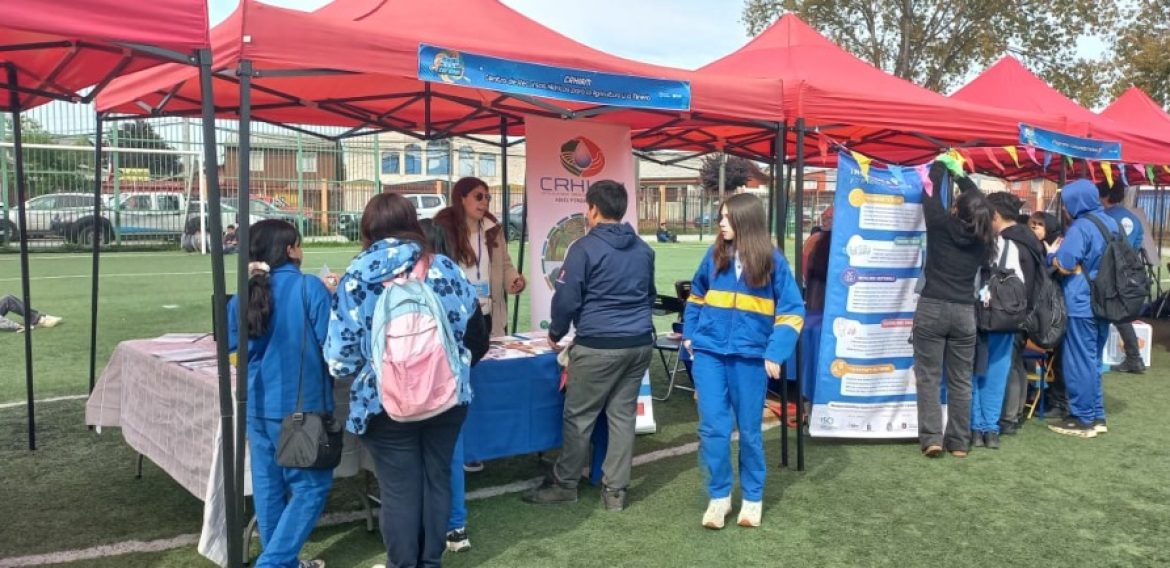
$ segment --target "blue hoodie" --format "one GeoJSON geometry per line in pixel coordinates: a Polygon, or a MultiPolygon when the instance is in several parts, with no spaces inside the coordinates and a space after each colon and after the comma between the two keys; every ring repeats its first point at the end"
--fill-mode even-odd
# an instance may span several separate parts
{"type": "MultiPolygon", "coordinates": [[[[375,372],[372,366],[372,347],[369,336],[378,299],[384,289],[384,282],[411,270],[420,256],[420,248],[416,243],[389,238],[376,242],[355,257],[341,279],[333,301],[324,352],[331,373],[338,378],[353,376],[347,429],[356,434],[364,433],[369,419],[383,411],[375,372]]],[[[467,326],[477,306],[476,292],[455,262],[443,255],[434,255],[426,280],[438,297],[454,330],[454,338],[465,356],[471,357],[463,343],[467,326]]],[[[465,368],[459,380],[459,403],[470,403],[469,369],[465,368]]]]}
{"type": "Polygon", "coordinates": [[[1087,217],[1091,215],[1098,219],[1112,234],[1117,234],[1118,226],[1114,219],[1107,215],[1100,203],[1098,190],[1092,182],[1082,179],[1071,183],[1062,189],[1061,198],[1065,208],[1074,221],[1066,230],[1063,242],[1055,253],[1049,255],[1050,264],[1065,275],[1062,284],[1069,317],[1093,318],[1089,282],[1085,276],[1094,280],[1107,243],[1098,228],[1087,217]]]}

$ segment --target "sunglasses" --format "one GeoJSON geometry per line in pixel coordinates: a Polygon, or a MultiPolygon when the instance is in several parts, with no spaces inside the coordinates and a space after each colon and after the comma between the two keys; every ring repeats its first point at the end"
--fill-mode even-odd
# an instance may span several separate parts
{"type": "Polygon", "coordinates": [[[474,194],[475,200],[478,202],[486,201],[491,202],[491,195],[487,193],[478,193],[474,194]]]}

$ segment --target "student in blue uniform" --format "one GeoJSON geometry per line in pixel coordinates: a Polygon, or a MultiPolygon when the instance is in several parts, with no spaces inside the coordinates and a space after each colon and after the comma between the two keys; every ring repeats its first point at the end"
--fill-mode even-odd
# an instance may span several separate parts
{"type": "Polygon", "coordinates": [[[705,528],[721,529],[732,508],[730,496],[732,491],[731,434],[734,427],[739,433],[739,475],[743,501],[738,519],[739,526],[756,527],[761,523],[763,493],[766,470],[761,429],[767,378],[780,378],[780,365],[792,355],[805,318],[801,294],[784,257],[772,245],[767,230],[765,209],[759,199],[749,194],[738,194],[727,200],[721,211],[720,232],[695,273],[684,321],[685,345],[694,355],[693,368],[699,408],[700,460],[709,474],[707,485],[710,502],[701,522],[705,528]]]}
{"type": "Polygon", "coordinates": [[[1088,216],[1096,218],[1113,234],[1117,234],[1118,225],[1101,207],[1097,189],[1092,182],[1082,179],[1071,183],[1062,190],[1062,200],[1069,215],[1074,219],[1058,249],[1049,255],[1049,262],[1064,275],[1062,283],[1068,314],[1067,332],[1062,342],[1061,366],[1069,401],[1069,417],[1048,427],[1057,433],[1084,438],[1092,438],[1106,431],[1104,400],[1100,373],[1101,353],[1108,337],[1109,323],[1094,316],[1091,307],[1089,279],[1095,278],[1107,242],[1088,216]]]}
{"type": "MultiPolygon", "coordinates": [[[[1119,179],[1111,185],[1103,181],[1097,186],[1106,214],[1115,220],[1133,248],[1143,254],[1144,229],[1140,220],[1134,213],[1122,204],[1125,198],[1126,186],[1119,179]]],[[[1125,351],[1125,359],[1121,364],[1112,367],[1113,371],[1141,374],[1145,373],[1145,366],[1142,358],[1140,345],[1132,321],[1115,324],[1125,351]]]]}
{"type": "MultiPolygon", "coordinates": [[[[300,266],[303,255],[300,236],[294,225],[282,220],[263,220],[251,226],[247,324],[248,336],[247,430],[250,447],[253,494],[262,551],[255,565],[259,568],[324,568],[322,560],[302,561],[297,556],[320,516],[332,484],[333,470],[286,468],[275,463],[276,446],[280,436],[282,419],[296,410],[299,384],[303,380],[303,412],[333,411],[333,381],[326,371],[322,348],[326,335],[332,298],[331,291],[319,277],[301,274],[300,266]]],[[[228,304],[229,350],[237,349],[237,295],[228,304]]]]}

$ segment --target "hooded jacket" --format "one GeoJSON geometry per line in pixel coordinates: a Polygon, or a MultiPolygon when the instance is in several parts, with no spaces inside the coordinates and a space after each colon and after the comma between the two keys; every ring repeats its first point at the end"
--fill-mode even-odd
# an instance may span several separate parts
{"type": "Polygon", "coordinates": [[[656,297],[654,278],[654,253],[628,223],[603,223],[597,225],[570,246],[556,282],[551,308],[550,339],[559,340],[567,334],[571,323],[576,329],[575,343],[595,349],[614,349],[650,345],[653,341],[652,307],[656,297]]]}
{"type": "MultiPolygon", "coordinates": [[[[1031,230],[1026,225],[1016,224],[1003,230],[999,235],[1005,240],[1010,241],[1016,245],[1023,281],[1028,291],[1028,309],[1033,308],[1035,301],[1035,293],[1039,270],[1040,271],[1046,268],[1046,252],[1044,246],[1031,230]]],[[[999,251],[997,249],[995,259],[998,260],[999,251]]]]}
{"type": "MultiPolygon", "coordinates": [[[[383,283],[410,271],[421,256],[421,248],[417,243],[389,238],[374,243],[355,257],[340,280],[333,302],[324,352],[331,374],[337,378],[354,377],[347,429],[356,434],[363,434],[371,417],[383,412],[377,380],[372,364],[372,343],[371,330],[377,302],[385,287],[383,283]]],[[[434,255],[426,279],[446,311],[460,349],[475,363],[487,349],[486,331],[474,289],[454,261],[444,255],[434,255]]],[[[469,370],[465,368],[458,380],[459,403],[464,404],[471,401],[469,370]]]]}
{"type": "Polygon", "coordinates": [[[1064,275],[1062,284],[1069,317],[1092,318],[1089,278],[1094,280],[1107,242],[1098,229],[1087,217],[1091,215],[1101,221],[1110,233],[1116,235],[1118,230],[1118,224],[1105,213],[1100,203],[1096,186],[1091,181],[1080,179],[1062,188],[1061,197],[1067,211],[1074,221],[1067,229],[1062,243],[1057,251],[1049,256],[1049,263],[1064,275]]]}
{"type": "MultiPolygon", "coordinates": [[[[936,161],[932,166],[929,174],[935,190],[923,196],[923,209],[927,233],[927,254],[924,270],[925,285],[921,297],[956,303],[975,304],[975,282],[978,271],[985,265],[987,245],[949,214],[942,201],[943,176],[946,172],[946,166],[936,161]]],[[[964,177],[954,180],[963,193],[980,191],[970,178],[964,177]]]]}

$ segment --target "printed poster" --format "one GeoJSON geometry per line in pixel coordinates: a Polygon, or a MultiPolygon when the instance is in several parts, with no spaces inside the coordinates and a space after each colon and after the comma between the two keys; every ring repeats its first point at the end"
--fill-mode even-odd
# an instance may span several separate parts
{"type": "Polygon", "coordinates": [[[916,169],[866,164],[865,172],[849,152],[840,152],[835,210],[824,319],[810,428],[812,436],[855,438],[912,438],[917,436],[916,392],[913,371],[912,323],[918,300],[917,287],[923,265],[925,249],[925,227],[922,207],[923,181],[916,169]]]}

